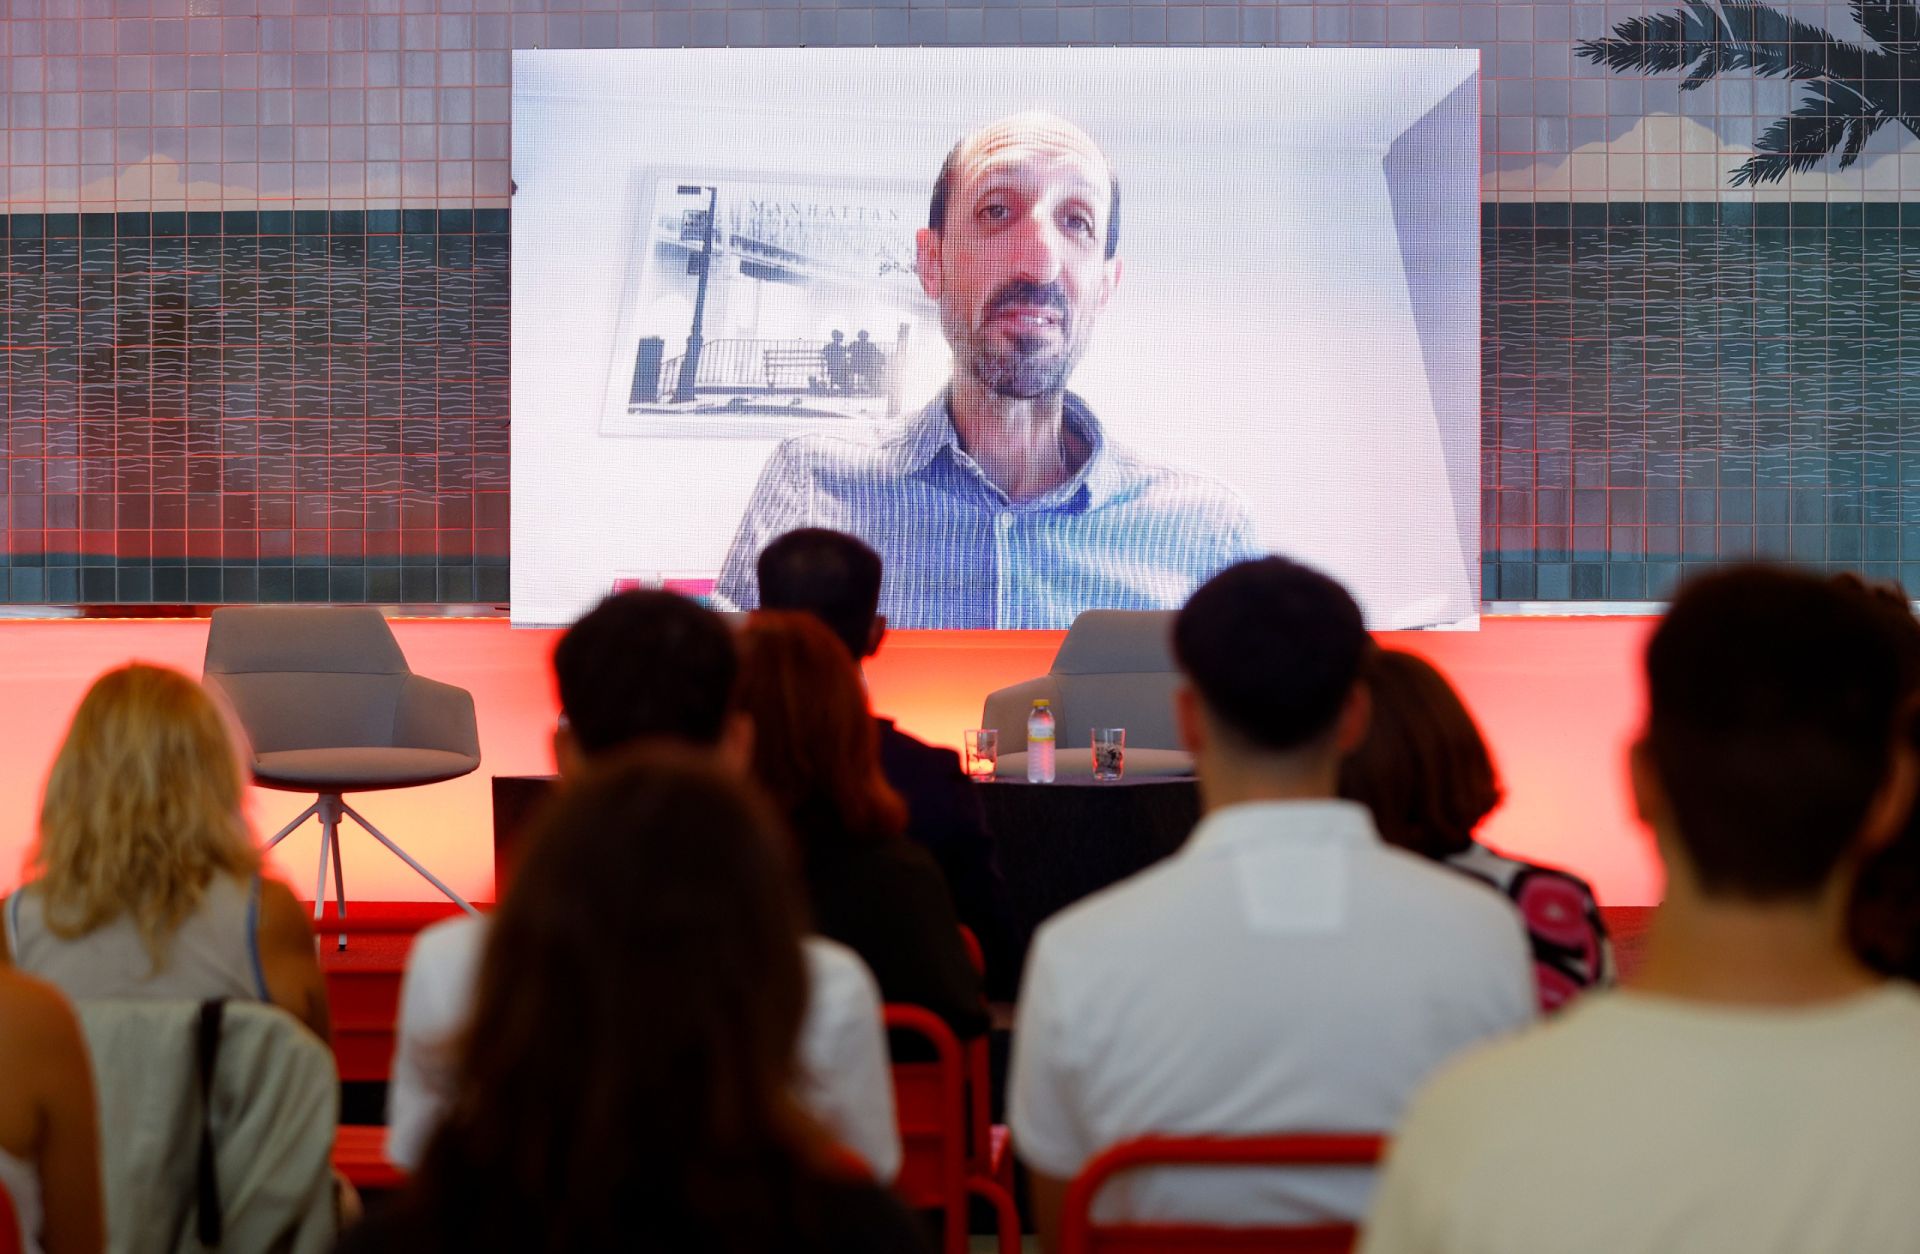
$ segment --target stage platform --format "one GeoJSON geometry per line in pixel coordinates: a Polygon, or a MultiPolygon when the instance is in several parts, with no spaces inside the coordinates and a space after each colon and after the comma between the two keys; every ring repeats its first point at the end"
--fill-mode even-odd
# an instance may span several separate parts
{"type": "MultiPolygon", "coordinates": [[[[1588,878],[1606,905],[1649,905],[1660,898],[1660,877],[1650,840],[1636,822],[1627,793],[1624,753],[1641,717],[1640,656],[1651,618],[1486,618],[1479,632],[1388,633],[1381,641],[1428,656],[1451,676],[1475,712],[1498,759],[1507,798],[1482,833],[1491,844],[1531,860],[1566,867],[1588,878]]],[[[484,759],[479,773],[432,787],[356,795],[353,803],[469,900],[493,899],[492,776],[539,774],[552,770],[551,738],[557,711],[550,670],[555,631],[515,630],[499,619],[395,619],[395,633],[416,672],[465,687],[476,697],[484,759]]],[[[12,890],[30,846],[44,777],[75,707],[92,679],[111,667],[139,658],[199,674],[206,645],[205,619],[0,620],[0,700],[9,714],[0,724],[0,892],[12,890]]],[[[1063,635],[1058,632],[905,632],[893,634],[866,669],[874,706],[912,734],[949,746],[980,721],[983,697],[993,690],[1046,672],[1063,635]]],[[[343,839],[349,900],[427,901],[434,890],[363,834],[349,829],[343,839]]],[[[318,830],[311,823],[273,851],[273,867],[304,895],[313,892],[318,830]]],[[[307,795],[254,790],[249,809],[256,832],[272,833],[308,803],[307,795]]]]}

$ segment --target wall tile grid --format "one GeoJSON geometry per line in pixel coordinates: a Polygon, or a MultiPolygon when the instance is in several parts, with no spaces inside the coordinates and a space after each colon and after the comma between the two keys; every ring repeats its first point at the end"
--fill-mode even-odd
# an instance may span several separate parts
{"type": "MultiPolygon", "coordinates": [[[[509,48],[635,46],[1129,44],[1475,45],[1483,49],[1483,594],[1490,599],[1634,600],[1664,596],[1691,567],[1748,555],[1781,556],[1920,584],[1920,435],[1906,451],[1920,351],[1901,297],[1920,288],[1920,207],[1900,203],[1920,174],[1905,120],[1841,102],[1875,97],[1813,76],[1741,77],[1723,66],[1683,93],[1682,74],[1610,70],[1575,51],[1659,4],[1392,4],[746,3],[700,0],[0,0],[6,122],[1,357],[0,600],[18,603],[300,600],[495,603],[507,596],[509,48]],[[1794,152],[1793,169],[1738,176],[1769,144],[1794,152]]],[[[1790,2],[1797,46],[1847,40],[1880,55],[1847,6],[1790,2]]],[[[1768,31],[1722,25],[1706,42],[1792,56],[1768,31]]]]}

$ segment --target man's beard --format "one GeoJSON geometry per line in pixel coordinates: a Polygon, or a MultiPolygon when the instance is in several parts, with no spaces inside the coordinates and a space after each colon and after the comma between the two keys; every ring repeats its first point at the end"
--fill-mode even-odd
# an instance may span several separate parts
{"type": "Polygon", "coordinates": [[[987,343],[995,333],[986,329],[969,337],[964,365],[977,381],[992,394],[1010,399],[1033,400],[1060,396],[1080,354],[1072,336],[1072,317],[1064,290],[1057,284],[1041,285],[1016,281],[1003,286],[987,304],[983,317],[989,322],[1000,309],[1014,305],[1035,305],[1052,308],[1059,316],[1059,337],[1014,335],[1010,347],[1001,348],[987,343]]]}
{"type": "Polygon", "coordinates": [[[1005,398],[1028,400],[1056,397],[1064,392],[1066,381],[1075,363],[1073,355],[1065,345],[1053,346],[1036,339],[1017,337],[1013,347],[1005,349],[975,347],[967,364],[971,373],[991,393],[1005,398]]]}

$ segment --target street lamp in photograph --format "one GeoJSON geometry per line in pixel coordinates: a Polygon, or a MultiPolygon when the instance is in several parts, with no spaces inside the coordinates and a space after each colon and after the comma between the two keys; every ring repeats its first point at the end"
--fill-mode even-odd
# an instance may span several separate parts
{"type": "Polygon", "coordinates": [[[717,186],[682,184],[677,186],[677,195],[696,196],[703,192],[709,195],[701,230],[701,247],[697,257],[698,276],[696,298],[689,337],[676,382],[673,400],[677,402],[693,401],[695,394],[695,387],[703,342],[703,315],[711,264],[715,214],[717,207],[717,186]]]}

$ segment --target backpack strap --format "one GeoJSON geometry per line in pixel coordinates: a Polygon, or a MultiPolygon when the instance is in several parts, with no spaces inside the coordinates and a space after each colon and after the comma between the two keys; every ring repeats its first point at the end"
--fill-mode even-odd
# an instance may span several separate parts
{"type": "Polygon", "coordinates": [[[216,1169],[215,1150],[211,1126],[211,1109],[215,1069],[221,1042],[224,1011],[224,1000],[210,999],[200,1004],[196,1038],[196,1066],[202,1125],[196,1173],[197,1234],[200,1244],[207,1249],[218,1249],[222,1242],[224,1224],[216,1169]]]}

